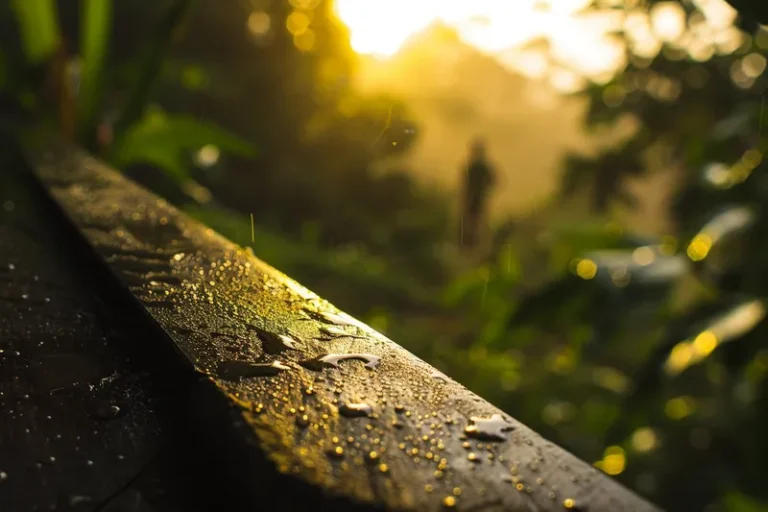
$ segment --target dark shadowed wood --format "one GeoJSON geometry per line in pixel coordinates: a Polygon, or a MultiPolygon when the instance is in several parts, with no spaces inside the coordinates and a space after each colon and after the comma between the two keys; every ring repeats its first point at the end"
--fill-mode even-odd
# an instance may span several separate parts
{"type": "Polygon", "coordinates": [[[656,509],[605,475],[551,443],[380,334],[342,312],[238,246],[196,222],[86,154],[64,144],[47,141],[28,150],[36,174],[58,204],[114,274],[167,337],[193,373],[201,376],[192,403],[222,458],[213,471],[226,473],[246,499],[273,506],[339,509],[369,506],[386,509],[431,510],[533,510],[648,511],[656,509]]]}
{"type": "MultiPolygon", "coordinates": [[[[126,310],[124,301],[112,301],[109,296],[124,295],[99,286],[101,264],[84,245],[71,244],[70,228],[29,174],[21,172],[22,161],[0,158],[0,512],[50,511],[182,511],[207,510],[231,493],[220,491],[214,479],[202,478],[208,485],[198,485],[208,464],[201,454],[188,449],[195,444],[177,401],[192,391],[194,382],[180,365],[167,364],[175,354],[170,350],[142,351],[142,345],[161,347],[166,345],[156,331],[133,328],[138,324],[126,310]]],[[[0,155],[8,157],[4,146],[0,155]]]]}

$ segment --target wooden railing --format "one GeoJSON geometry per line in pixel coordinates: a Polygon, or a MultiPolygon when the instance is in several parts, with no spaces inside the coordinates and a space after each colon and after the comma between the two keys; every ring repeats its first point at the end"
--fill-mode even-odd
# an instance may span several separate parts
{"type": "MultiPolygon", "coordinates": [[[[63,245],[80,247],[95,259],[87,265],[97,277],[95,287],[107,286],[123,300],[119,315],[139,335],[130,342],[141,352],[173,403],[172,414],[185,418],[174,430],[186,454],[201,453],[197,480],[225,510],[288,509],[487,510],[534,510],[649,511],[655,508],[591,466],[569,454],[372,329],[344,313],[257,258],[78,149],[49,137],[29,144],[24,152],[30,168],[66,222],[63,245]]],[[[111,405],[104,414],[117,414],[111,405]]]]}

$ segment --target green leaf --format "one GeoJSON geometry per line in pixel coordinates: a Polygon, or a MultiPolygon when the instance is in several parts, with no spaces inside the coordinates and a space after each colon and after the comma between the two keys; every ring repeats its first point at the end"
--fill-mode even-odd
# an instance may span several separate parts
{"type": "Polygon", "coordinates": [[[726,494],[722,500],[724,508],[729,512],[768,512],[768,504],[760,502],[737,491],[733,491],[726,494]]]}
{"type": "Polygon", "coordinates": [[[208,88],[210,84],[210,78],[204,67],[197,65],[186,65],[181,71],[181,82],[184,87],[189,90],[203,90],[208,88]]]}
{"type": "Polygon", "coordinates": [[[12,0],[12,5],[19,28],[22,45],[27,61],[32,64],[37,64],[49,58],[58,48],[61,39],[55,0],[12,0]]]}
{"type": "Polygon", "coordinates": [[[189,179],[189,171],[182,156],[163,147],[155,146],[143,146],[129,156],[122,164],[123,166],[140,163],[144,164],[148,164],[158,168],[163,171],[179,183],[183,183],[189,179]]]}
{"type": "Polygon", "coordinates": [[[88,147],[92,145],[95,128],[104,88],[104,76],[103,69],[108,46],[112,12],[111,0],[82,0],[82,7],[80,52],[83,59],[82,75],[78,97],[77,112],[77,129],[80,143],[88,147]]]}
{"type": "Polygon", "coordinates": [[[188,178],[186,156],[188,152],[197,150],[206,145],[214,145],[222,152],[249,157],[255,154],[254,147],[248,142],[211,123],[201,121],[187,115],[166,115],[161,109],[149,109],[142,120],[135,124],[126,132],[118,150],[113,156],[113,163],[119,167],[140,163],[150,163],[156,165],[173,177],[181,181],[188,178]]]}

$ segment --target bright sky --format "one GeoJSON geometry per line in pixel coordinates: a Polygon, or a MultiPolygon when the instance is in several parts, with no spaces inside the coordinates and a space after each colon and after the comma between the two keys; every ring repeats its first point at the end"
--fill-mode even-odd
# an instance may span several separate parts
{"type": "Polygon", "coordinates": [[[590,0],[557,0],[554,6],[548,8],[536,7],[546,5],[539,0],[384,0],[336,0],[336,9],[339,16],[351,29],[353,47],[358,52],[383,56],[392,56],[407,39],[437,21],[457,29],[463,38],[477,47],[489,51],[499,51],[541,35],[552,33],[552,20],[561,21],[588,4],[590,0]]]}
{"type": "MultiPolygon", "coordinates": [[[[410,38],[437,21],[455,29],[463,41],[479,50],[496,57],[502,63],[527,75],[541,77],[548,74],[556,87],[558,78],[563,82],[562,90],[581,76],[597,80],[609,78],[625,64],[625,47],[621,40],[610,36],[609,32],[622,28],[627,29],[633,36],[636,53],[652,56],[659,51],[662,41],[671,41],[681,38],[685,29],[685,14],[677,2],[663,2],[654,7],[652,13],[633,7],[639,0],[615,0],[616,5],[626,9],[598,12],[582,12],[591,0],[335,0],[336,11],[339,17],[350,29],[352,47],[356,52],[385,58],[396,54],[410,38]],[[555,68],[534,55],[517,50],[521,45],[538,38],[545,38],[549,41],[552,60],[559,63],[555,68]]],[[[722,0],[694,0],[707,17],[707,26],[720,25],[724,30],[730,27],[736,13],[722,0]]]]}

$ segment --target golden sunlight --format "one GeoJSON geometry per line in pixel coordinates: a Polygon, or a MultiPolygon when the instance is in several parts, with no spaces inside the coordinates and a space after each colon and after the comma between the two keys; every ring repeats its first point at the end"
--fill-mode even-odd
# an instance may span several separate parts
{"type": "MultiPolygon", "coordinates": [[[[414,37],[424,32],[432,25],[441,24],[455,30],[462,42],[494,58],[502,65],[531,78],[548,77],[554,87],[561,90],[577,90],[585,79],[601,82],[609,81],[626,63],[626,45],[620,38],[612,37],[611,32],[626,30],[633,52],[650,59],[660,51],[663,42],[690,46],[680,39],[686,28],[686,16],[679,4],[664,1],[651,11],[638,7],[638,0],[616,0],[624,9],[589,10],[590,0],[335,0],[335,11],[340,20],[349,28],[352,48],[356,53],[385,59],[394,56],[414,37]],[[544,50],[529,51],[521,47],[536,40],[547,41],[546,59],[533,58],[532,53],[542,54],[544,50]]],[[[732,9],[722,0],[694,0],[705,14],[706,24],[725,30],[732,29],[732,9]]]]}
{"type": "MultiPolygon", "coordinates": [[[[589,4],[589,0],[558,0],[550,2],[543,0],[480,0],[453,2],[437,0],[336,0],[335,7],[338,17],[349,28],[352,48],[358,53],[384,58],[393,56],[414,36],[422,32],[431,25],[439,23],[454,29],[464,43],[497,58],[503,64],[525,74],[530,68],[531,60],[528,54],[515,55],[514,49],[538,38],[546,38],[555,57],[570,63],[571,70],[585,76],[599,75],[614,70],[623,63],[623,48],[607,36],[609,31],[617,28],[620,21],[617,17],[598,13],[582,14],[583,9],[589,4]]],[[[534,73],[541,74],[540,65],[534,73]]]]}
{"type": "Polygon", "coordinates": [[[551,5],[541,0],[479,0],[456,2],[441,0],[336,0],[336,14],[350,28],[352,48],[359,53],[386,57],[395,54],[408,39],[434,23],[442,23],[455,29],[467,43],[485,51],[501,51],[547,33],[547,25],[558,19],[572,15],[589,4],[589,0],[558,0],[551,5]]]}

